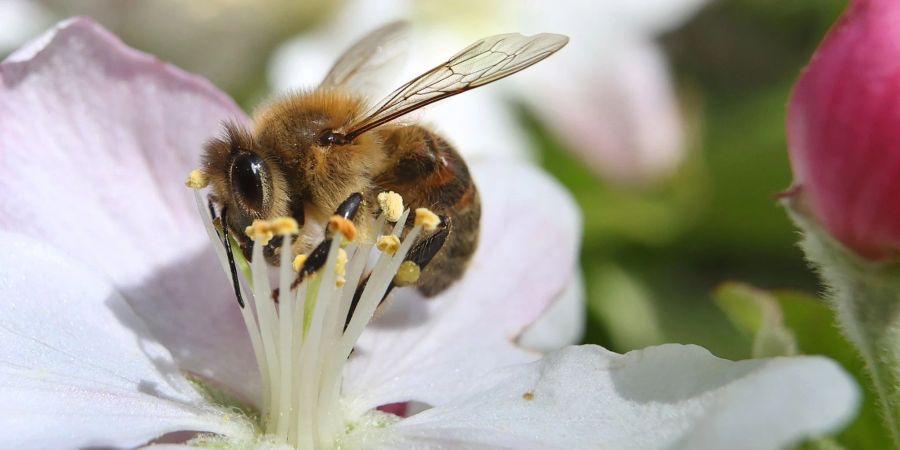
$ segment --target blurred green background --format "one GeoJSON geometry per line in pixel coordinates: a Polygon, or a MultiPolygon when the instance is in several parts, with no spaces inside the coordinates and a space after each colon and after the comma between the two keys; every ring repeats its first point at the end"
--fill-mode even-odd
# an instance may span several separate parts
{"type": "MultiPolygon", "coordinates": [[[[729,0],[710,3],[683,26],[660,37],[668,57],[689,135],[689,156],[673,176],[639,187],[608,183],[586,169],[523,104],[518,110],[518,118],[538,145],[540,164],[572,192],[584,212],[584,238],[581,257],[587,296],[587,326],[584,340],[621,352],[666,342],[696,343],[729,360],[789,353],[826,354],[847,367],[869,389],[858,359],[836,329],[832,315],[817,296],[820,288],[796,244],[799,237],[775,197],[791,184],[784,132],[784,113],[791,86],[827,30],[846,6],[846,0],[729,0]]],[[[335,13],[326,2],[273,2],[288,5],[267,19],[269,33],[252,35],[253,21],[237,9],[228,25],[197,29],[188,20],[167,18],[167,29],[135,27],[133,22],[169,12],[137,11],[125,15],[102,7],[103,1],[42,1],[53,14],[37,21],[36,30],[65,15],[89,13],[121,35],[125,41],[210,78],[249,109],[271,90],[266,83],[266,61],[278,43],[335,13]],[[227,42],[219,55],[196,59],[198,49],[191,44],[201,32],[213,39],[239,35],[256,59],[241,61],[239,71],[224,71],[214,63],[230,62],[227,42]]],[[[839,443],[847,448],[881,448],[890,440],[879,422],[871,396],[867,394],[860,419],[833,440],[807,444],[812,447],[839,443]]]]}

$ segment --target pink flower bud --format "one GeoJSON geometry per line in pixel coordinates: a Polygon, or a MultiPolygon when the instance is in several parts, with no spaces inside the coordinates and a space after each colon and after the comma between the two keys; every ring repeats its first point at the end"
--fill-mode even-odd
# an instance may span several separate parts
{"type": "Polygon", "coordinates": [[[832,236],[863,257],[880,260],[895,256],[900,248],[900,2],[893,0],[855,0],[820,46],[796,85],[790,102],[787,123],[790,157],[797,187],[810,211],[832,236]]]}

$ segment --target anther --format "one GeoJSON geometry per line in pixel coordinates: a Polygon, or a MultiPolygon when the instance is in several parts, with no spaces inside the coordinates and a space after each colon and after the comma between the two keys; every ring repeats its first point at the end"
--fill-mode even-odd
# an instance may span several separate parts
{"type": "Polygon", "coordinates": [[[186,186],[192,189],[202,189],[208,186],[209,182],[208,177],[205,172],[195,169],[190,172],[185,182],[186,186]]]}
{"type": "Polygon", "coordinates": [[[348,255],[344,249],[339,248],[336,256],[335,269],[334,269],[337,276],[336,279],[336,285],[341,288],[345,283],[346,267],[348,260],[348,255]]]}
{"type": "Polygon", "coordinates": [[[419,265],[412,261],[407,260],[401,263],[397,272],[393,279],[393,284],[398,287],[404,287],[414,285],[418,280],[421,273],[421,269],[419,265]]]}
{"type": "Polygon", "coordinates": [[[269,241],[273,238],[275,234],[270,223],[264,220],[255,219],[250,226],[245,227],[245,234],[253,240],[257,245],[267,245],[269,241]]]}
{"type": "Polygon", "coordinates": [[[415,211],[415,225],[421,225],[425,231],[434,231],[441,222],[440,218],[437,215],[427,208],[417,208],[415,211]]]}
{"type": "Polygon", "coordinates": [[[356,238],[357,232],[355,225],[348,219],[338,215],[334,215],[329,220],[328,229],[332,236],[339,231],[347,241],[352,241],[356,238]]]}
{"type": "Polygon", "coordinates": [[[284,236],[291,235],[295,235],[299,233],[299,226],[296,220],[290,217],[280,217],[273,220],[269,223],[270,229],[275,235],[284,236]]]}
{"type": "Polygon", "coordinates": [[[377,198],[379,205],[387,220],[393,223],[397,222],[404,210],[402,197],[398,194],[392,191],[384,192],[378,194],[377,198]]]}
{"type": "Polygon", "coordinates": [[[376,246],[379,251],[386,253],[393,256],[400,247],[401,243],[398,237],[392,234],[384,236],[380,236],[376,242],[376,246]]]}

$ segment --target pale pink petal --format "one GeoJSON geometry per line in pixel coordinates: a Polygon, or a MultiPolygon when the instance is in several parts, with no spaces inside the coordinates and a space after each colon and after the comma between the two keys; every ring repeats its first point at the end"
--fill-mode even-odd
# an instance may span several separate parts
{"type": "Polygon", "coordinates": [[[684,139],[678,102],[673,90],[664,56],[655,44],[641,40],[620,40],[617,49],[604,49],[605,55],[598,62],[594,46],[573,44],[561,51],[557,63],[566,70],[568,81],[563,84],[555,81],[556,74],[549,72],[534,72],[539,76],[526,79],[543,88],[530,91],[524,98],[557,136],[582,158],[592,169],[613,180],[630,183],[640,183],[666,176],[676,169],[684,156],[684,139]],[[585,61],[595,61],[596,64],[585,65],[585,61]]]}
{"type": "Polygon", "coordinates": [[[837,431],[854,417],[861,397],[853,379],[833,361],[816,356],[733,362],[717,358],[701,347],[670,344],[619,355],[595,346],[570,347],[548,355],[543,360],[502,370],[473,382],[468,392],[446,405],[428,410],[374,433],[356,437],[366,448],[474,448],[563,449],[586,448],[633,449],[749,450],[789,448],[807,438],[820,436],[837,431]]]}
{"type": "Polygon", "coordinates": [[[0,231],[0,308],[0,410],[0,448],[15,449],[72,448],[116,446],[129,447],[139,445],[165,433],[180,430],[196,430],[230,434],[237,431],[237,422],[226,423],[222,414],[214,414],[183,377],[168,351],[153,338],[143,322],[108,281],[47,245],[22,235],[0,231]]]}
{"type": "Polygon", "coordinates": [[[198,165],[202,142],[218,133],[221,120],[247,120],[233,102],[205,81],[129,48],[90,20],[75,19],[64,22],[0,64],[0,229],[20,232],[51,245],[111,281],[185,369],[200,372],[231,385],[249,397],[253,395],[253,360],[246,335],[227,283],[212,252],[184,180],[188,171],[198,165]]]}
{"type": "Polygon", "coordinates": [[[464,391],[472,379],[497,367],[535,359],[538,355],[525,352],[514,344],[520,333],[544,312],[567,285],[573,274],[580,237],[580,218],[572,199],[555,182],[538,170],[524,164],[485,162],[473,164],[471,168],[482,194],[483,210],[481,242],[465,277],[438,298],[424,300],[407,290],[392,300],[385,314],[369,325],[352,357],[345,378],[345,393],[360,411],[383,404],[414,400],[434,405],[445,403],[464,391]]]}
{"type": "Polygon", "coordinates": [[[556,299],[543,316],[525,330],[518,340],[519,345],[527,349],[543,352],[548,352],[581,342],[585,327],[586,315],[584,278],[577,270],[565,289],[556,299]]]}

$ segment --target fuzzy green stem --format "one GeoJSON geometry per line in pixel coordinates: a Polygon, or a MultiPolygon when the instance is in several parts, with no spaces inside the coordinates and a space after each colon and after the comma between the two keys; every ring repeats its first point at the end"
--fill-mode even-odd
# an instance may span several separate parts
{"type": "Polygon", "coordinates": [[[827,298],[831,307],[836,313],[839,324],[848,339],[859,351],[874,385],[885,423],[893,438],[895,448],[900,448],[900,263],[878,264],[861,259],[836,241],[809,218],[788,206],[796,224],[805,232],[801,245],[809,261],[815,266],[828,289],[827,298]]]}

